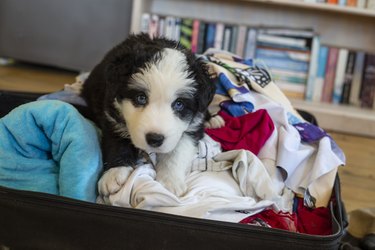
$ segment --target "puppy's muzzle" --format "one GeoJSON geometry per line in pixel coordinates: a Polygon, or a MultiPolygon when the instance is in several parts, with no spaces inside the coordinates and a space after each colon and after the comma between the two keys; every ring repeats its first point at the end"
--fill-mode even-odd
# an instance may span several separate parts
{"type": "Polygon", "coordinates": [[[156,148],[161,146],[163,143],[165,138],[164,135],[155,133],[147,133],[146,136],[146,140],[148,144],[152,147],[156,148]]]}

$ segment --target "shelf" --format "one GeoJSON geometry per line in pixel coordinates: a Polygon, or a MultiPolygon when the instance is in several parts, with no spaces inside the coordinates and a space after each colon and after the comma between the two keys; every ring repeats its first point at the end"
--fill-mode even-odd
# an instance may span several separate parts
{"type": "MultiPolygon", "coordinates": [[[[264,26],[276,26],[294,28],[313,28],[320,36],[320,42],[325,45],[345,48],[357,51],[364,51],[368,53],[375,53],[374,43],[375,39],[375,11],[373,10],[319,3],[309,3],[301,1],[288,0],[165,0],[133,0],[133,7],[131,31],[136,33],[140,31],[142,13],[152,13],[167,16],[167,15],[198,19],[211,22],[219,22],[259,27],[264,26]]],[[[321,127],[325,129],[365,136],[375,137],[375,111],[362,109],[354,107],[298,101],[293,100],[292,104],[299,109],[305,110],[315,115],[321,127]]]]}
{"type": "Polygon", "coordinates": [[[341,105],[337,105],[325,103],[317,103],[305,101],[297,100],[291,100],[293,106],[297,109],[308,111],[316,117],[320,127],[328,131],[330,130],[332,131],[341,132],[365,136],[375,137],[375,110],[368,109],[364,109],[357,107],[341,105]]]}
{"type": "Polygon", "coordinates": [[[311,9],[315,9],[321,11],[327,11],[347,14],[350,15],[357,15],[369,17],[375,17],[375,11],[373,10],[366,9],[347,6],[343,6],[331,4],[323,3],[310,3],[301,1],[285,0],[244,0],[242,1],[249,2],[257,2],[266,4],[275,5],[294,7],[311,9]]]}

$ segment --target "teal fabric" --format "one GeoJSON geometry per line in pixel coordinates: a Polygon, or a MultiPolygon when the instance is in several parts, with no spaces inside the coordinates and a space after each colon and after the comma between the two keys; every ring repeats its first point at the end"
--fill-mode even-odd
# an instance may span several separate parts
{"type": "Polygon", "coordinates": [[[11,188],[49,193],[87,201],[95,201],[97,195],[96,188],[99,175],[102,169],[102,163],[100,145],[97,131],[94,125],[79,114],[77,110],[69,104],[59,101],[49,100],[29,103],[18,107],[0,120],[0,185],[11,188]]]}

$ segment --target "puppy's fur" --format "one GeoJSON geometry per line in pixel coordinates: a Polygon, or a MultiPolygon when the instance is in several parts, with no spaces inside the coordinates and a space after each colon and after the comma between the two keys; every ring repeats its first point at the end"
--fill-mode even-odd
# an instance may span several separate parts
{"type": "Polygon", "coordinates": [[[208,74],[205,64],[196,58],[192,53],[173,41],[162,38],[151,39],[147,34],[132,35],[122,43],[111,50],[105,57],[93,70],[83,86],[81,95],[86,101],[98,125],[102,130],[103,135],[102,142],[104,169],[123,166],[128,167],[134,166],[139,156],[140,151],[157,153],[156,177],[166,188],[180,196],[185,190],[185,176],[197,151],[197,143],[204,135],[204,123],[208,116],[207,108],[214,95],[214,85],[210,83],[208,74]]]}

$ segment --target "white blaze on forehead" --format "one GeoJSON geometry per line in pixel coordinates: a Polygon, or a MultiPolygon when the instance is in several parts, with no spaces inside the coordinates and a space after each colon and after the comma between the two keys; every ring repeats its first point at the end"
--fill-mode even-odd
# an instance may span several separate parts
{"type": "Polygon", "coordinates": [[[177,93],[181,93],[193,95],[195,89],[193,87],[194,79],[190,78],[189,77],[188,65],[186,61],[186,56],[181,52],[177,50],[167,48],[162,50],[161,54],[161,58],[154,63],[148,63],[145,68],[141,70],[142,71],[131,76],[133,86],[134,85],[149,90],[150,98],[154,96],[168,98],[174,98],[177,93]]]}

